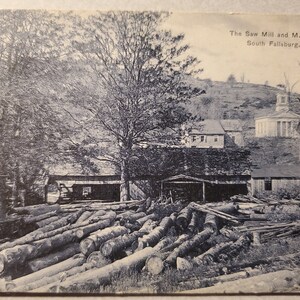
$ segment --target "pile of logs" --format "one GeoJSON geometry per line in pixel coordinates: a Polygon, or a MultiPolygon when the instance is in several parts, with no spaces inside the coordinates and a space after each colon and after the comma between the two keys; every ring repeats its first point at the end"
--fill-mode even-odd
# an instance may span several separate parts
{"type": "Polygon", "coordinates": [[[146,272],[152,276],[156,276],[170,269],[186,270],[228,261],[243,251],[263,243],[266,238],[300,234],[300,221],[276,223],[266,220],[261,212],[262,204],[258,201],[243,202],[238,195],[234,202],[201,204],[193,202],[184,207],[175,203],[163,203],[148,199],[144,201],[131,201],[119,203],[104,203],[89,201],[82,203],[59,205],[41,205],[24,207],[15,209],[14,214],[21,216],[24,223],[33,227],[32,231],[21,237],[0,244],[0,272],[5,281],[1,286],[1,292],[82,292],[91,287],[99,287],[108,283],[116,275],[121,276],[132,270],[146,272]]]}

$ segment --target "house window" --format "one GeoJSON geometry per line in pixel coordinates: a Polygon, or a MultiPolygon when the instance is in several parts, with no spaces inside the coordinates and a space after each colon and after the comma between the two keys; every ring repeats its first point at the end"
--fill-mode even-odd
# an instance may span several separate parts
{"type": "Polygon", "coordinates": [[[218,137],[214,137],[214,142],[218,142],[218,137]]]}
{"type": "Polygon", "coordinates": [[[267,191],[272,191],[272,179],[270,178],[265,178],[264,185],[264,189],[267,191]]]}
{"type": "Polygon", "coordinates": [[[195,142],[196,140],[196,136],[194,134],[192,137],[192,142],[195,142]]]}
{"type": "Polygon", "coordinates": [[[203,142],[204,142],[205,138],[204,136],[200,136],[200,141],[203,142]]]}
{"type": "Polygon", "coordinates": [[[232,136],[232,140],[235,144],[235,136],[232,136]]]}
{"type": "Polygon", "coordinates": [[[286,98],[287,97],[283,96],[281,98],[281,103],[286,103],[286,98]]]}

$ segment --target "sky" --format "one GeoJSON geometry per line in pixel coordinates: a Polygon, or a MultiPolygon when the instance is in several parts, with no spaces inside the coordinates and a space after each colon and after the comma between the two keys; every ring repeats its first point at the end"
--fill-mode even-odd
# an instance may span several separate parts
{"type": "Polygon", "coordinates": [[[269,85],[275,86],[280,83],[285,83],[285,74],[291,85],[299,81],[295,86],[293,91],[300,92],[300,16],[269,15],[213,14],[189,13],[173,13],[163,26],[170,29],[175,33],[185,33],[185,41],[191,46],[190,53],[201,59],[201,66],[204,70],[199,77],[203,79],[208,78],[218,81],[226,81],[230,73],[234,75],[239,82],[244,75],[245,82],[264,84],[267,80],[269,85]],[[277,43],[289,43],[290,47],[273,46],[277,43]],[[257,36],[245,36],[248,30],[248,35],[257,33],[257,36]],[[261,36],[264,32],[268,32],[269,36],[261,36]],[[298,37],[292,37],[292,34],[298,34],[298,37]],[[247,43],[255,43],[255,46],[251,45],[247,45],[247,43]],[[299,43],[296,49],[293,44],[299,43]],[[282,34],[282,37],[277,37],[277,34],[282,34]],[[270,36],[273,32],[274,37],[270,36]]]}

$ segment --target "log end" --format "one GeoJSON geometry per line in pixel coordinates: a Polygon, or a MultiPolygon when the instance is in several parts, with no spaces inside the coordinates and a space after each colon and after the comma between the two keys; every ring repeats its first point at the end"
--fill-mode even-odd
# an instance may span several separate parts
{"type": "Polygon", "coordinates": [[[105,266],[111,263],[111,260],[103,255],[102,254],[100,251],[94,251],[89,255],[87,259],[87,263],[91,263],[92,264],[98,268],[100,268],[105,266]]]}
{"type": "Polygon", "coordinates": [[[176,264],[177,270],[189,270],[193,268],[193,264],[186,259],[179,257],[177,257],[176,264]]]}
{"type": "Polygon", "coordinates": [[[110,243],[104,243],[101,248],[100,250],[103,255],[103,256],[108,257],[112,255],[113,249],[113,248],[110,243]]]}
{"type": "Polygon", "coordinates": [[[151,256],[146,262],[146,267],[149,273],[151,273],[153,275],[157,275],[161,273],[164,269],[164,265],[163,261],[160,257],[156,256],[151,256]]]}

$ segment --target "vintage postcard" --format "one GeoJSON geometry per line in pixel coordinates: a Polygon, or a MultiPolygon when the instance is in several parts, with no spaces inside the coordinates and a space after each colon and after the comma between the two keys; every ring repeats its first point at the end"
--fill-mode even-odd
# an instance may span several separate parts
{"type": "Polygon", "coordinates": [[[0,295],[78,294],[95,295],[151,295],[298,294],[300,289],[300,18],[296,15],[239,14],[138,10],[4,10],[0,13],[0,295]]]}

